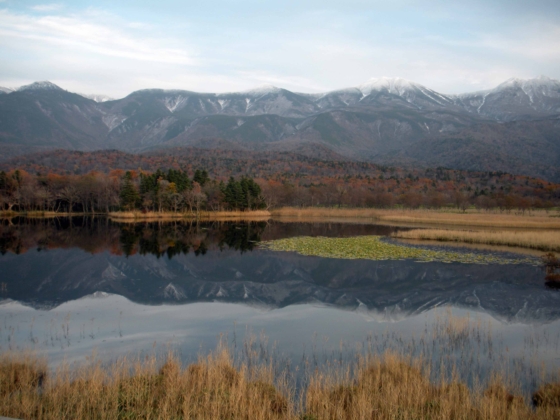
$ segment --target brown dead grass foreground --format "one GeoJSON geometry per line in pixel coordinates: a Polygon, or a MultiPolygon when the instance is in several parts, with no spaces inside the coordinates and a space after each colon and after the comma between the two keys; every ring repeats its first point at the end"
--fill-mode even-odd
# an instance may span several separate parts
{"type": "Polygon", "coordinates": [[[24,419],[245,419],[353,420],[364,419],[493,419],[558,419],[560,415],[560,384],[547,384],[533,395],[534,408],[496,377],[486,389],[472,391],[458,381],[442,381],[436,384],[429,382],[427,369],[420,362],[389,353],[381,357],[365,357],[361,361],[355,375],[348,370],[336,373],[315,371],[309,378],[307,387],[301,397],[296,398],[293,389],[285,379],[274,377],[271,366],[250,367],[246,364],[235,367],[227,350],[222,349],[185,368],[171,355],[162,366],[153,359],[131,363],[125,359],[105,367],[95,362],[75,370],[63,367],[53,374],[47,373],[46,363],[35,358],[18,355],[3,355],[0,361],[0,415],[24,419]]]}
{"type": "Polygon", "coordinates": [[[230,419],[295,419],[294,408],[289,391],[281,394],[282,383],[274,382],[271,369],[267,366],[250,369],[245,365],[235,369],[227,350],[221,350],[183,369],[177,359],[170,355],[162,366],[153,358],[141,362],[124,359],[104,368],[99,362],[73,370],[66,365],[53,374],[48,374],[45,362],[33,358],[12,355],[2,357],[0,364],[0,415],[23,419],[230,419]]]}
{"type": "Polygon", "coordinates": [[[560,218],[553,217],[542,210],[524,214],[479,211],[457,212],[459,211],[429,210],[422,209],[416,210],[353,208],[281,208],[272,211],[273,218],[299,219],[328,218],[369,219],[377,223],[402,224],[411,225],[420,224],[466,226],[505,228],[542,229],[560,229],[560,218]]]}
{"type": "Polygon", "coordinates": [[[530,231],[520,230],[515,231],[509,230],[502,230],[498,231],[492,230],[477,231],[434,229],[415,229],[408,231],[402,231],[394,233],[393,237],[405,239],[424,240],[443,241],[463,243],[506,246],[511,247],[519,247],[547,251],[560,251],[560,231],[554,230],[547,231],[539,230],[530,231]]]}

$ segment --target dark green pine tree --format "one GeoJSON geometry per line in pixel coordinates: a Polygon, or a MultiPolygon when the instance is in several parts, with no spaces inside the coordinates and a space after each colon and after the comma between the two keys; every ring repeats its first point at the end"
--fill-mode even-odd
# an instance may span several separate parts
{"type": "Polygon", "coordinates": [[[0,191],[6,190],[8,187],[8,179],[7,175],[4,171],[0,171],[0,191]]]}
{"type": "Polygon", "coordinates": [[[187,173],[180,170],[169,169],[167,175],[167,181],[175,183],[178,192],[182,192],[188,189],[190,190],[193,187],[187,173]]]}
{"type": "Polygon", "coordinates": [[[204,186],[209,180],[208,171],[204,170],[197,169],[194,174],[193,181],[198,183],[199,185],[204,186]]]}
{"type": "Polygon", "coordinates": [[[244,205],[246,201],[244,195],[242,187],[240,182],[235,180],[232,176],[229,180],[225,188],[224,195],[225,201],[231,209],[245,209],[244,205]]]}
{"type": "Polygon", "coordinates": [[[128,170],[123,178],[123,184],[121,188],[120,195],[120,201],[121,207],[127,210],[131,210],[136,208],[140,198],[138,192],[135,187],[132,181],[132,174],[128,170]]]}

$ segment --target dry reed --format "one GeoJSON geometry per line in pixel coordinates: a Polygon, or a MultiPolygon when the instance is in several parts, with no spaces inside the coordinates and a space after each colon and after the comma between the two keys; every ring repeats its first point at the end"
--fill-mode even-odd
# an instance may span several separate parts
{"type": "MultiPolygon", "coordinates": [[[[162,221],[183,219],[192,220],[197,219],[197,214],[189,212],[158,212],[123,211],[119,212],[112,212],[108,213],[109,218],[116,221],[155,221],[160,220],[162,221]]],[[[269,219],[271,215],[269,211],[265,210],[256,210],[252,211],[203,211],[198,214],[198,220],[205,220],[216,221],[227,220],[255,220],[253,219],[265,220],[269,219]]]]}
{"type": "Polygon", "coordinates": [[[560,231],[527,231],[523,230],[477,231],[456,230],[434,229],[415,229],[413,230],[396,232],[391,236],[404,239],[458,242],[474,244],[497,245],[515,247],[520,247],[545,251],[560,251],[560,231]]]}
{"type": "Polygon", "coordinates": [[[360,219],[373,221],[379,223],[413,225],[417,224],[444,225],[511,228],[542,229],[560,229],[560,220],[540,211],[531,214],[497,213],[477,211],[459,212],[436,210],[415,210],[355,208],[280,208],[272,212],[273,218],[300,219],[312,219],[345,218],[360,219]]]}
{"type": "Polygon", "coordinates": [[[121,360],[104,368],[98,361],[74,370],[65,365],[50,376],[46,376],[44,366],[31,358],[14,355],[4,356],[0,361],[0,414],[17,418],[64,419],[118,419],[138,418],[179,419],[296,419],[292,395],[283,395],[274,384],[270,366],[249,367],[245,363],[236,369],[227,350],[223,349],[183,369],[175,357],[170,354],[161,368],[154,357],[143,361],[121,360]]]}
{"type": "Polygon", "coordinates": [[[486,388],[471,390],[455,378],[429,381],[430,369],[422,360],[389,353],[382,356],[370,355],[361,357],[355,370],[348,365],[344,370],[317,369],[310,374],[304,394],[298,398],[286,381],[274,377],[272,366],[242,363],[236,368],[227,349],[222,348],[184,369],[173,355],[169,355],[164,364],[158,364],[155,358],[135,362],[124,359],[104,367],[98,362],[92,361],[86,366],[72,370],[66,364],[49,376],[44,361],[21,355],[4,355],[0,360],[0,414],[20,418],[61,419],[123,419],[127,418],[188,419],[307,419],[359,420],[366,419],[489,419],[557,419],[560,415],[560,384],[545,384],[533,396],[534,409],[499,376],[495,376],[486,388]]]}
{"type": "Polygon", "coordinates": [[[498,376],[487,388],[472,391],[464,384],[455,379],[447,381],[442,379],[434,385],[428,378],[429,373],[420,361],[407,359],[393,353],[388,353],[381,357],[363,358],[354,380],[349,373],[336,377],[331,374],[317,373],[312,378],[307,393],[306,406],[307,418],[331,420],[378,419],[541,419],[552,419],[560,413],[557,409],[549,404],[534,411],[525,402],[522,396],[513,394],[498,376]]]}

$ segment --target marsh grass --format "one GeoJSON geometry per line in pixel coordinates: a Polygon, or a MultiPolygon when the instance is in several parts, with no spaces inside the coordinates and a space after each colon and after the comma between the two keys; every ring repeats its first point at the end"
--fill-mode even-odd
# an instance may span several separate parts
{"type": "Polygon", "coordinates": [[[31,211],[21,212],[5,211],[0,213],[0,217],[7,218],[12,218],[18,216],[24,216],[28,218],[52,218],[68,216],[71,214],[69,213],[50,211],[31,211]]]}
{"type": "Polygon", "coordinates": [[[547,251],[560,251],[560,231],[551,231],[499,230],[483,231],[461,230],[431,229],[414,229],[407,231],[401,231],[393,233],[392,236],[396,238],[419,240],[428,240],[450,242],[518,247],[547,251]]]}
{"type": "Polygon", "coordinates": [[[374,221],[380,223],[412,225],[419,224],[489,227],[500,228],[551,229],[560,229],[560,220],[542,211],[536,211],[524,214],[478,211],[473,210],[465,212],[446,210],[427,210],[423,209],[415,210],[389,209],[353,208],[281,208],[272,211],[273,218],[280,219],[296,220],[301,219],[307,220],[318,219],[358,219],[374,221]]]}
{"type": "Polygon", "coordinates": [[[307,419],[349,420],[362,419],[554,419],[560,412],[553,403],[543,404],[534,411],[521,395],[499,375],[495,375],[486,387],[477,387],[473,390],[453,376],[450,380],[442,379],[434,383],[429,380],[429,368],[419,359],[407,358],[395,353],[389,352],[381,356],[370,356],[361,359],[356,375],[352,375],[349,371],[341,375],[319,372],[314,374],[307,389],[305,409],[307,419]]]}
{"type": "Polygon", "coordinates": [[[316,237],[309,237],[301,236],[261,242],[259,246],[264,249],[269,249],[274,251],[295,252],[303,255],[342,259],[393,260],[411,259],[420,262],[444,262],[448,263],[455,262],[470,264],[539,264],[536,260],[530,257],[511,259],[487,253],[469,253],[427,249],[420,247],[412,247],[383,241],[381,236],[360,236],[344,238],[316,237]]]}
{"type": "MultiPolygon", "coordinates": [[[[193,220],[197,219],[197,214],[189,212],[184,213],[174,212],[158,212],[123,211],[119,212],[109,212],[108,217],[113,220],[120,222],[157,221],[167,221],[184,219],[187,220],[193,220]]],[[[231,221],[254,220],[268,220],[272,214],[266,210],[256,210],[252,211],[206,211],[198,213],[198,220],[215,221],[231,221]]]]}
{"type": "Polygon", "coordinates": [[[5,352],[0,358],[0,415],[23,419],[242,419],[331,420],[408,419],[456,420],[560,419],[560,384],[557,376],[545,371],[539,381],[527,389],[521,385],[526,369],[513,374],[502,365],[493,373],[480,364],[481,352],[493,353],[493,332],[481,319],[455,315],[450,307],[438,312],[431,328],[427,328],[415,342],[409,344],[391,334],[370,338],[352,351],[349,357],[331,357],[323,363],[315,363],[316,354],[300,365],[301,380],[281,355],[269,351],[266,338],[250,335],[239,348],[222,339],[215,351],[199,357],[195,363],[183,365],[172,351],[161,357],[151,356],[140,358],[126,357],[104,364],[94,355],[81,364],[61,364],[49,370],[46,361],[26,352],[5,352]],[[476,372],[471,380],[466,380],[465,371],[476,372]],[[468,353],[473,343],[476,347],[473,360],[468,353]]]}
{"type": "Polygon", "coordinates": [[[229,351],[223,347],[215,352],[184,368],[172,353],[162,363],[154,358],[140,360],[122,359],[106,366],[93,359],[83,366],[72,369],[66,364],[47,376],[45,363],[30,356],[7,354],[0,359],[0,414],[17,418],[58,419],[256,419],[307,419],[357,420],[363,419],[557,419],[560,414],[560,384],[545,384],[532,396],[536,409],[498,374],[485,386],[471,389],[456,377],[430,381],[430,366],[421,359],[390,352],[380,355],[370,354],[360,357],[355,369],[349,364],[341,369],[316,369],[310,373],[303,393],[298,397],[285,375],[275,373],[270,365],[255,365],[245,362],[235,365],[229,351]]]}
{"type": "Polygon", "coordinates": [[[3,356],[0,362],[0,414],[17,418],[58,419],[116,419],[143,418],[180,419],[290,419],[295,417],[293,398],[289,393],[283,394],[280,389],[287,389],[273,377],[270,366],[249,367],[245,362],[235,368],[229,352],[222,348],[195,363],[183,368],[177,358],[170,353],[162,365],[154,356],[144,360],[123,359],[108,365],[102,365],[99,361],[93,360],[83,366],[72,369],[67,365],[63,365],[39,382],[37,378],[44,373],[44,366],[31,357],[12,354],[3,356]]]}

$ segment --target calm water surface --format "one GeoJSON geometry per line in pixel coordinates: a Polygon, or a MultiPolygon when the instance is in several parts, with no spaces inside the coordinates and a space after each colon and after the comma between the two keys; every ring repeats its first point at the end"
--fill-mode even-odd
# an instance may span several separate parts
{"type": "Polygon", "coordinates": [[[371,225],[310,223],[170,223],[116,224],[104,218],[46,220],[16,219],[0,223],[0,351],[31,349],[47,356],[53,367],[62,361],[81,361],[93,352],[105,361],[127,354],[149,354],[173,349],[187,362],[215,348],[220,336],[235,350],[258,349],[264,359],[272,356],[291,367],[350,361],[365,351],[381,352],[390,349],[426,358],[445,371],[454,364],[465,381],[486,380],[493,370],[505,371],[529,390],[557,375],[560,367],[560,292],[545,288],[542,269],[534,265],[484,265],[434,262],[346,260],[304,256],[298,254],[260,249],[258,242],[301,235],[337,237],[364,235],[388,235],[397,228],[371,225]]]}

